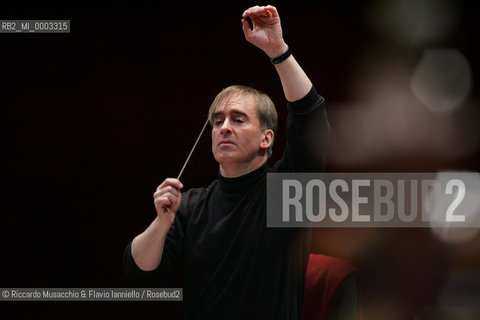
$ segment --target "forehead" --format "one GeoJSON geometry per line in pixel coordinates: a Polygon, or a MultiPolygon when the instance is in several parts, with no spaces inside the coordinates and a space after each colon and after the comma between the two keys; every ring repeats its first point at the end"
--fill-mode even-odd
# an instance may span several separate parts
{"type": "Polygon", "coordinates": [[[242,112],[250,116],[255,115],[257,110],[256,106],[255,99],[252,95],[248,94],[233,93],[222,100],[216,108],[214,114],[222,113],[227,114],[231,112],[236,111],[242,112]]]}

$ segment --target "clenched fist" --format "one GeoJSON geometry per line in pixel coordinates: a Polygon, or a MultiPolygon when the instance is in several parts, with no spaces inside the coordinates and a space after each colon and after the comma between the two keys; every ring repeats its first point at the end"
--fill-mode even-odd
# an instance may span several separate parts
{"type": "Polygon", "coordinates": [[[174,220],[176,212],[180,206],[181,200],[181,194],[180,190],[183,188],[183,184],[177,179],[171,178],[167,178],[157,187],[156,191],[153,196],[154,200],[154,204],[157,212],[157,217],[162,225],[170,227],[174,220]]]}

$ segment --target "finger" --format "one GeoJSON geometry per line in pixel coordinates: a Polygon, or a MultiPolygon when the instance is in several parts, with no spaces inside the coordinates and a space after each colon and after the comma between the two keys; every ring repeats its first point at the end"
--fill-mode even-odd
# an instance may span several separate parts
{"type": "Polygon", "coordinates": [[[246,19],[242,19],[242,29],[244,33],[245,37],[247,40],[251,38],[253,34],[253,30],[251,29],[250,25],[246,19]]]}
{"type": "Polygon", "coordinates": [[[183,184],[180,181],[180,180],[173,178],[167,178],[158,186],[156,190],[158,190],[167,186],[172,186],[179,190],[183,188],[183,184]]]}
{"type": "Polygon", "coordinates": [[[176,212],[180,206],[182,197],[182,194],[180,193],[174,206],[173,207],[174,211],[176,212]]]}
{"type": "Polygon", "coordinates": [[[263,8],[264,10],[264,15],[265,13],[268,17],[272,17],[273,15],[273,8],[275,7],[273,7],[269,5],[270,6],[267,6],[263,8]]]}
{"type": "Polygon", "coordinates": [[[243,18],[250,17],[272,17],[274,14],[277,15],[276,8],[272,6],[267,6],[265,7],[254,7],[245,11],[242,16],[243,18]]]}
{"type": "Polygon", "coordinates": [[[258,6],[250,7],[249,9],[245,10],[242,16],[242,17],[246,18],[248,16],[252,14],[255,14],[261,10],[262,10],[263,7],[261,7],[257,5],[258,6]]]}
{"type": "Polygon", "coordinates": [[[174,178],[168,178],[164,181],[165,185],[169,185],[174,187],[179,190],[183,188],[183,184],[178,179],[174,178]]]}
{"type": "Polygon", "coordinates": [[[167,198],[171,201],[171,205],[172,204],[176,203],[179,196],[179,194],[176,194],[168,192],[166,193],[159,192],[154,194],[154,200],[156,200],[158,198],[167,198]]]}
{"type": "Polygon", "coordinates": [[[170,206],[170,202],[168,198],[166,197],[159,197],[155,199],[154,204],[157,209],[157,210],[161,209],[164,211],[166,211],[170,206]]]}
{"type": "Polygon", "coordinates": [[[272,17],[278,16],[278,12],[276,8],[277,7],[275,7],[271,5],[267,5],[265,8],[269,13],[272,17]]]}
{"type": "Polygon", "coordinates": [[[156,198],[154,202],[156,209],[161,208],[164,210],[168,210],[170,207],[170,211],[174,211],[175,213],[179,206],[179,198],[176,197],[171,195],[167,195],[156,198]]]}
{"type": "Polygon", "coordinates": [[[154,193],[153,196],[154,199],[160,196],[170,193],[178,197],[178,196],[180,193],[180,191],[176,188],[172,186],[167,186],[162,188],[161,188],[154,193]]]}
{"type": "Polygon", "coordinates": [[[244,19],[248,24],[251,31],[252,30],[254,29],[254,24],[251,18],[250,17],[246,17],[248,18],[242,19],[242,23],[244,19]]]}
{"type": "Polygon", "coordinates": [[[169,206],[173,208],[176,205],[178,197],[173,195],[174,194],[166,194],[165,196],[169,201],[169,206]]]}

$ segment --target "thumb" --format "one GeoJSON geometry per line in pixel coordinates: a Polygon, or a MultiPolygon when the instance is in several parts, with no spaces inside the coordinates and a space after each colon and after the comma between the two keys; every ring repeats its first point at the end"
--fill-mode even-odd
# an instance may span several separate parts
{"type": "Polygon", "coordinates": [[[250,25],[246,19],[242,19],[242,28],[246,39],[250,41],[250,40],[253,36],[253,32],[251,28],[250,29],[250,25]]]}
{"type": "Polygon", "coordinates": [[[180,192],[176,202],[174,205],[174,207],[175,213],[177,211],[180,206],[182,197],[182,193],[180,192]]]}

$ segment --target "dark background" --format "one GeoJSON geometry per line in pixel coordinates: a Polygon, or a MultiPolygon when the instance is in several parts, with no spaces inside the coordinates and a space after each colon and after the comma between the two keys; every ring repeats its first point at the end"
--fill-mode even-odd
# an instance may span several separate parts
{"type": "MultiPolygon", "coordinates": [[[[269,94],[277,106],[281,125],[286,120],[285,102],[275,70],[261,51],[244,40],[240,20],[243,11],[255,2],[209,4],[169,3],[138,1],[0,4],[0,19],[71,19],[71,34],[0,34],[0,99],[2,126],[2,183],[0,287],[129,287],[121,272],[121,261],[125,245],[156,217],[151,194],[164,178],[177,175],[204,121],[209,104],[218,91],[232,83],[250,85],[269,94]]],[[[478,234],[467,241],[454,244],[438,240],[429,229],[314,229],[312,251],[350,260],[361,272],[365,319],[438,319],[440,310],[454,312],[451,319],[474,319],[470,298],[479,298],[480,242],[478,234]],[[452,291],[445,291],[449,278],[459,270],[463,282],[452,291]]],[[[469,61],[473,82],[467,102],[470,113],[466,133],[478,134],[478,88],[475,82],[480,66],[478,39],[478,8],[466,2],[447,2],[457,10],[456,23],[448,35],[427,43],[405,43],[383,35],[374,24],[377,1],[329,1],[313,4],[292,1],[288,3],[275,3],[281,16],[286,41],[320,93],[326,97],[332,132],[331,148],[335,148],[348,133],[348,128],[336,125],[337,111],[348,112],[347,106],[356,100],[354,84],[368,81],[368,65],[362,62],[366,56],[386,65],[393,59],[400,59],[407,70],[413,70],[426,46],[444,46],[458,49],[469,61]]],[[[181,303],[166,302],[32,303],[2,303],[0,312],[11,313],[16,318],[66,317],[75,318],[115,316],[121,318],[152,315],[173,318],[181,317],[181,303]]],[[[469,152],[448,158],[449,148],[436,155],[420,148],[406,153],[387,152],[382,158],[374,156],[363,162],[346,163],[327,156],[327,172],[430,172],[440,170],[479,170],[479,146],[475,143],[469,152]]],[[[210,136],[206,133],[181,178],[186,188],[205,186],[217,176],[217,167],[210,150],[210,136]]],[[[284,144],[284,131],[280,125],[271,164],[279,158],[284,144]]],[[[440,313],[447,320],[449,312],[440,313]]]]}

